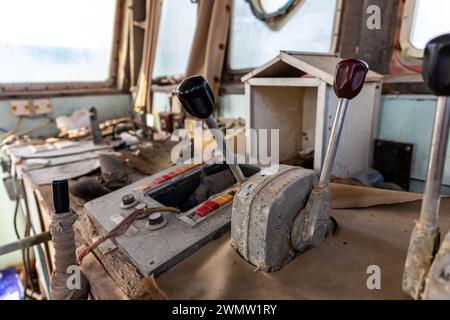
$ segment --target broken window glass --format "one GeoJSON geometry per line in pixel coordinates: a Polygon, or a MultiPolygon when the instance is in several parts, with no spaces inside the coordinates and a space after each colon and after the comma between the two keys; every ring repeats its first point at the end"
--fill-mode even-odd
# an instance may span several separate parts
{"type": "Polygon", "coordinates": [[[110,76],[110,69],[114,31],[116,0],[38,0],[9,0],[0,2],[0,83],[44,83],[67,82],[93,82],[106,81],[110,76]]]}

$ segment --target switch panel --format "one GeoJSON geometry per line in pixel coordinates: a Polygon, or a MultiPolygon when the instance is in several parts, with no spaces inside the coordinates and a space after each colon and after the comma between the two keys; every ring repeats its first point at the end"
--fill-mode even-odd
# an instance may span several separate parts
{"type": "Polygon", "coordinates": [[[15,101],[10,101],[10,108],[12,115],[17,116],[30,116],[32,115],[32,111],[30,106],[30,102],[27,100],[13,100],[15,101]]]}
{"type": "Polygon", "coordinates": [[[49,99],[37,99],[32,101],[24,100],[16,100],[10,101],[10,109],[12,115],[18,117],[22,116],[31,117],[46,115],[52,113],[52,107],[51,103],[49,99]]]}
{"type": "Polygon", "coordinates": [[[52,111],[52,107],[51,103],[49,99],[36,99],[38,100],[33,100],[32,106],[33,104],[33,111],[35,115],[43,115],[50,114],[52,111]]]}
{"type": "MultiPolygon", "coordinates": [[[[116,226],[117,222],[127,216],[136,209],[143,207],[152,208],[166,206],[179,208],[181,213],[177,214],[169,212],[155,213],[151,215],[140,217],[134,221],[131,228],[134,232],[116,237],[114,241],[117,247],[130,258],[142,274],[157,276],[175,265],[196,251],[201,247],[224,233],[230,229],[231,213],[235,182],[231,172],[225,164],[186,165],[182,164],[170,168],[89,202],[85,206],[88,216],[101,227],[102,233],[106,233],[116,226]],[[222,185],[211,194],[200,191],[211,182],[208,181],[213,181],[215,186],[222,185]]],[[[244,173],[248,176],[259,173],[259,167],[241,165],[244,173]]]]}

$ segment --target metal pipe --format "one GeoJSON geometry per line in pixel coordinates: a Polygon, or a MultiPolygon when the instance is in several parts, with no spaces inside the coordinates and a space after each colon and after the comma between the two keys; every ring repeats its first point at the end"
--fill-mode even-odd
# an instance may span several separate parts
{"type": "Polygon", "coordinates": [[[25,248],[31,247],[51,240],[52,239],[51,235],[49,231],[43,233],[28,237],[15,242],[10,243],[2,246],[0,246],[0,256],[8,254],[22,249],[25,248]]]}
{"type": "Polygon", "coordinates": [[[449,131],[450,123],[450,99],[444,96],[439,96],[437,105],[434,122],[428,167],[423,199],[420,216],[420,223],[424,224],[431,227],[436,226],[438,218],[440,201],[440,191],[445,163],[446,154],[449,131]]]}
{"type": "Polygon", "coordinates": [[[205,119],[205,122],[212,133],[218,145],[221,139],[222,141],[222,145],[224,149],[225,155],[225,159],[233,159],[233,163],[227,163],[234,176],[239,184],[245,183],[245,177],[241,169],[238,164],[234,163],[234,154],[229,147],[227,142],[224,137],[221,133],[216,121],[211,115],[205,119]],[[218,131],[219,137],[214,133],[218,131]]]}
{"type": "Polygon", "coordinates": [[[319,181],[319,188],[324,188],[328,186],[330,179],[331,173],[337,150],[345,119],[346,114],[349,100],[344,98],[340,98],[337,109],[329,140],[325,157],[322,167],[321,173],[319,181]]]}

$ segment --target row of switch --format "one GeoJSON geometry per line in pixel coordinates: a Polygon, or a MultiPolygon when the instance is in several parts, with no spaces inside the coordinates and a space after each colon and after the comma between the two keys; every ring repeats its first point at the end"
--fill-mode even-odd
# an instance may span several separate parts
{"type": "Polygon", "coordinates": [[[234,189],[229,192],[221,195],[217,197],[210,200],[208,200],[202,203],[201,206],[196,209],[196,214],[200,217],[204,217],[208,215],[226,204],[232,201],[236,192],[236,189],[234,189]]]}
{"type": "Polygon", "coordinates": [[[145,191],[151,188],[168,181],[178,176],[199,166],[201,165],[199,164],[186,164],[188,165],[183,165],[168,173],[159,177],[153,179],[149,184],[145,184],[141,185],[138,187],[141,191],[145,191]]]}

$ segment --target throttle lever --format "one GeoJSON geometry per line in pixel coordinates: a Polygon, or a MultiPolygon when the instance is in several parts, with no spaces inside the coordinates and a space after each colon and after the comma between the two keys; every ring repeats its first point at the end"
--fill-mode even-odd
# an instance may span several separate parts
{"type": "MultiPolygon", "coordinates": [[[[223,141],[224,150],[226,159],[234,159],[234,155],[228,145],[226,141],[221,133],[215,120],[212,116],[214,109],[215,102],[214,95],[206,79],[201,76],[193,76],[185,79],[176,89],[176,93],[186,112],[194,117],[205,121],[206,124],[213,134],[216,141],[223,141]]],[[[245,181],[245,177],[241,169],[238,164],[228,163],[229,168],[239,184],[241,184],[245,181]]]]}
{"type": "Polygon", "coordinates": [[[341,61],[337,64],[334,79],[333,88],[335,93],[339,99],[338,106],[329,141],[319,181],[319,188],[323,188],[328,186],[334,161],[343,127],[344,122],[349,100],[355,98],[361,91],[364,85],[366,76],[368,72],[369,68],[367,63],[358,59],[349,59],[341,61]]]}
{"type": "Polygon", "coordinates": [[[403,291],[416,299],[421,299],[426,278],[434,258],[435,252],[439,244],[440,233],[438,222],[438,218],[440,203],[440,192],[445,164],[447,145],[450,126],[450,88],[450,34],[444,34],[429,41],[425,48],[422,69],[422,74],[424,82],[431,92],[438,96],[434,120],[432,137],[424,192],[419,220],[412,233],[408,250],[403,278],[403,291]]]}

